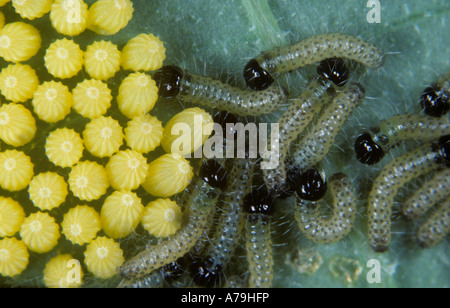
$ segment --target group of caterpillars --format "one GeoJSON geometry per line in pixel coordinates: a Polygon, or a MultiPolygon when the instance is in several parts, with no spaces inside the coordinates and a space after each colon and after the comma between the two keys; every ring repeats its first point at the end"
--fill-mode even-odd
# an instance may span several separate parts
{"type": "MultiPolygon", "coordinates": [[[[182,201],[185,211],[184,221],[180,230],[174,235],[161,239],[157,245],[150,245],[118,269],[123,278],[120,287],[162,287],[169,281],[188,275],[197,286],[214,287],[224,286],[225,271],[241,238],[244,238],[248,264],[248,287],[271,287],[273,279],[273,263],[270,225],[277,199],[295,195],[295,219],[301,232],[310,240],[319,243],[332,243],[344,238],[351,230],[355,218],[357,198],[350,179],[344,173],[337,173],[326,179],[316,166],[327,154],[343,124],[365,97],[365,89],[360,83],[348,82],[350,74],[345,61],[355,61],[371,69],[383,66],[385,55],[381,50],[355,37],[344,34],[324,34],[309,38],[292,45],[264,52],[248,62],[243,72],[248,89],[243,89],[206,77],[195,75],[175,66],[165,66],[155,73],[154,78],[158,86],[160,97],[177,99],[181,102],[223,111],[217,123],[231,122],[229,115],[260,116],[288,106],[279,119],[279,142],[268,147],[278,147],[280,166],[275,169],[255,170],[264,159],[201,159],[198,173],[190,186],[188,195],[182,201]],[[310,65],[317,65],[317,74],[297,98],[289,100],[289,94],[274,81],[279,75],[310,65]],[[325,217],[321,212],[328,191],[333,201],[331,213],[325,217]],[[255,185],[253,181],[255,172],[262,173],[263,185],[255,185]]],[[[398,189],[411,179],[434,170],[442,169],[404,205],[404,214],[412,220],[423,214],[432,206],[439,203],[439,207],[417,233],[421,246],[430,246],[449,232],[449,174],[450,128],[446,114],[449,109],[449,76],[445,76],[424,91],[421,100],[425,115],[399,115],[381,122],[374,134],[364,133],[354,142],[357,159],[365,164],[376,164],[390,148],[405,140],[414,139],[426,142],[423,146],[393,161],[383,169],[373,183],[368,206],[370,246],[377,251],[385,251],[389,245],[391,207],[398,189]]]]}

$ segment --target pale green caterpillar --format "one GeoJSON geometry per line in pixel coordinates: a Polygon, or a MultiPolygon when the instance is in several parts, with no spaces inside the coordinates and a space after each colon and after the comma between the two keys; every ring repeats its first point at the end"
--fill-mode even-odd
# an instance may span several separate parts
{"type": "Polygon", "coordinates": [[[323,111],[309,132],[305,136],[301,136],[298,143],[293,147],[291,152],[292,164],[300,170],[306,170],[312,167],[323,159],[333,144],[336,136],[339,132],[342,126],[353,111],[358,107],[365,95],[365,90],[360,84],[350,84],[349,86],[338,93],[333,99],[331,103],[323,111]]]}
{"type": "Polygon", "coordinates": [[[412,220],[422,216],[432,207],[436,204],[440,202],[450,195],[450,169],[445,169],[438,172],[429,180],[424,183],[404,204],[402,208],[403,215],[409,219],[412,220]]]}
{"type": "Polygon", "coordinates": [[[315,202],[300,200],[296,207],[295,214],[295,218],[302,233],[313,242],[325,244],[337,242],[345,237],[351,230],[355,219],[357,202],[353,188],[351,183],[347,176],[341,173],[338,173],[329,178],[329,187],[333,201],[332,213],[328,216],[322,216],[321,209],[323,209],[325,201],[315,202]]]}
{"type": "Polygon", "coordinates": [[[432,247],[436,244],[447,235],[450,233],[450,196],[440,204],[438,206],[436,210],[426,220],[419,228],[417,232],[417,238],[420,246],[424,248],[432,247]]]}

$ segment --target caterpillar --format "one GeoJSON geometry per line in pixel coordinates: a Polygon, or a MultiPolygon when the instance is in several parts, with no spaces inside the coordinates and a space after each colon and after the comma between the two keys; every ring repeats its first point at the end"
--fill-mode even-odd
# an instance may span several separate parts
{"type": "Polygon", "coordinates": [[[418,217],[422,216],[432,207],[436,204],[445,199],[450,193],[450,169],[445,169],[438,172],[412,195],[403,205],[402,210],[403,215],[408,219],[411,220],[417,219],[418,217]]]}
{"type": "Polygon", "coordinates": [[[247,258],[249,265],[249,288],[268,288],[272,287],[273,275],[273,268],[274,264],[272,251],[271,228],[271,220],[274,209],[274,200],[265,187],[264,185],[262,188],[253,190],[252,192],[245,196],[243,204],[243,209],[245,217],[245,234],[247,258]]]}
{"type": "Polygon", "coordinates": [[[310,131],[306,135],[301,137],[297,145],[293,149],[291,156],[293,165],[302,170],[309,169],[324,158],[333,144],[336,136],[349,116],[359,105],[365,95],[365,89],[359,84],[351,84],[345,89],[339,92],[333,99],[330,105],[326,107],[310,131]]]}
{"type": "Polygon", "coordinates": [[[297,204],[295,212],[295,219],[301,231],[305,234],[307,238],[314,242],[324,244],[337,242],[345,237],[351,230],[355,219],[356,207],[357,201],[351,183],[344,173],[338,173],[329,178],[329,186],[333,201],[332,213],[327,217],[321,216],[321,210],[325,201],[313,202],[302,200],[297,204]]]}
{"type": "Polygon", "coordinates": [[[282,106],[287,103],[287,93],[282,87],[274,86],[264,91],[253,91],[241,89],[211,78],[198,75],[192,74],[175,66],[164,66],[154,74],[154,78],[159,89],[159,96],[166,98],[171,98],[175,97],[183,102],[228,111],[231,113],[243,116],[257,116],[275,111],[282,106]]]}
{"type": "Polygon", "coordinates": [[[191,272],[195,283],[200,286],[206,287],[221,286],[223,283],[223,273],[228,263],[243,232],[243,220],[242,205],[244,196],[251,190],[251,179],[253,174],[254,164],[254,160],[236,158],[229,173],[230,182],[220,201],[222,213],[218,220],[215,233],[212,237],[211,242],[204,255],[197,259],[191,267],[191,272]]]}
{"type": "MultiPolygon", "coordinates": [[[[263,168],[263,176],[267,187],[271,193],[281,193],[287,190],[285,160],[286,160],[291,142],[296,138],[313,119],[315,115],[319,112],[323,104],[321,99],[327,89],[331,87],[331,82],[325,79],[319,77],[311,81],[298,98],[294,100],[287,110],[282,114],[278,121],[279,127],[279,135],[278,142],[270,143],[271,152],[278,153],[279,166],[276,168],[263,168]]],[[[270,164],[270,158],[263,158],[262,163],[270,164]]]]}
{"type": "Polygon", "coordinates": [[[450,111],[450,71],[444,75],[440,77],[437,81],[430,86],[424,89],[420,97],[419,102],[423,110],[426,115],[436,117],[440,117],[446,114],[450,111]]]}
{"type": "Polygon", "coordinates": [[[156,245],[151,245],[131,259],[125,262],[118,270],[124,278],[128,279],[142,276],[151,272],[156,269],[176,260],[181,257],[193,247],[201,234],[208,219],[209,214],[218,201],[221,192],[225,187],[227,180],[227,173],[217,161],[213,160],[206,160],[200,167],[199,172],[199,176],[196,180],[192,193],[188,202],[189,206],[186,210],[185,217],[185,221],[178,232],[173,235],[163,239],[156,245]]]}
{"type": "Polygon", "coordinates": [[[372,129],[373,133],[365,132],[356,138],[354,148],[356,154],[356,158],[362,163],[372,165],[377,163],[382,160],[385,155],[392,147],[401,142],[408,140],[413,140],[427,142],[437,138],[442,135],[450,134],[450,124],[448,118],[439,118],[410,114],[400,114],[380,122],[379,126],[372,129]]]}
{"type": "Polygon", "coordinates": [[[323,198],[327,191],[328,187],[327,182],[321,174],[317,169],[313,168],[303,171],[299,170],[295,167],[288,170],[288,182],[291,190],[295,192],[298,198],[309,201],[317,201],[323,198]]]}
{"type": "Polygon", "coordinates": [[[419,228],[417,232],[417,238],[419,245],[423,248],[428,248],[433,246],[437,243],[448,234],[450,233],[450,196],[440,204],[435,212],[430,215],[427,219],[419,228]]]}
{"type": "Polygon", "coordinates": [[[260,53],[256,58],[252,59],[245,65],[243,75],[248,88],[256,90],[265,90],[273,83],[275,78],[282,73],[292,71],[304,66],[317,63],[325,59],[334,58],[345,58],[359,62],[370,68],[379,68],[384,64],[385,56],[381,50],[374,46],[358,38],[346,34],[336,33],[334,34],[324,34],[311,37],[292,45],[278,48],[260,53]]]}
{"type": "Polygon", "coordinates": [[[390,227],[392,207],[394,199],[398,191],[406,182],[432,171],[442,167],[450,167],[450,135],[446,135],[439,138],[438,142],[427,143],[412,151],[403,155],[392,161],[384,167],[373,183],[369,196],[368,212],[369,240],[370,246],[377,252],[384,252],[388,249],[391,237],[390,227]]]}

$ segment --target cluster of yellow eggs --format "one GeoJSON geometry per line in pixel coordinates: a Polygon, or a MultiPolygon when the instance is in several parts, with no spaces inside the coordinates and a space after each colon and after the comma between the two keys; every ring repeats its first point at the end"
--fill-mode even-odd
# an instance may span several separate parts
{"type": "MultiPolygon", "coordinates": [[[[171,153],[170,145],[176,140],[170,129],[179,121],[194,127],[194,116],[200,115],[203,123],[212,123],[212,117],[202,109],[194,108],[176,115],[165,128],[157,117],[149,114],[158,99],[158,88],[148,72],[160,69],[165,58],[165,47],[158,37],[151,34],[140,34],[130,39],[122,50],[109,41],[96,41],[83,50],[72,38],[88,29],[102,35],[113,35],[125,27],[133,16],[133,3],[129,0],[98,0],[89,7],[83,0],[21,0],[11,1],[0,0],[0,6],[11,5],[24,20],[9,23],[0,10],[0,56],[9,64],[0,71],[0,146],[0,190],[12,192],[26,191],[35,208],[34,212],[26,213],[22,205],[12,196],[0,196],[0,276],[17,276],[28,267],[30,252],[41,254],[55,250],[55,256],[45,266],[43,281],[47,287],[76,287],[81,285],[81,281],[68,281],[68,261],[75,260],[71,255],[57,252],[55,248],[62,236],[74,245],[85,245],[84,264],[95,277],[108,278],[116,274],[116,268],[125,261],[119,239],[131,234],[140,223],[153,236],[164,237],[174,233],[181,227],[182,209],[170,198],[185,189],[193,176],[193,169],[189,161],[178,153],[171,153]],[[41,47],[41,33],[26,21],[44,17],[47,13],[57,32],[69,37],[55,40],[46,50],[44,58],[45,68],[34,68],[25,62],[38,54],[41,47]],[[48,134],[44,140],[37,140],[37,119],[49,124],[63,122],[73,110],[78,116],[89,120],[81,134],[70,128],[59,125],[48,134]],[[46,157],[61,173],[48,171],[36,173],[32,158],[21,148],[31,143],[44,144],[46,157]],[[114,100],[107,81],[121,70],[129,73],[121,82],[116,99],[118,109],[129,121],[123,128],[117,119],[107,114],[114,100]],[[56,222],[51,212],[66,202],[70,192],[80,203],[70,205],[60,224],[56,222]],[[65,80],[79,74],[83,69],[89,77],[71,88],[65,84],[65,80]],[[142,186],[155,200],[144,206],[135,191],[142,186]],[[110,187],[112,192],[106,197],[99,214],[89,203],[107,194],[110,187]],[[145,156],[162,145],[166,153],[151,161],[145,156]],[[45,69],[55,79],[40,82],[36,69],[45,69]],[[86,151],[105,162],[104,164],[84,158],[86,151]]],[[[202,144],[194,144],[186,153],[196,149],[202,144]]]]}

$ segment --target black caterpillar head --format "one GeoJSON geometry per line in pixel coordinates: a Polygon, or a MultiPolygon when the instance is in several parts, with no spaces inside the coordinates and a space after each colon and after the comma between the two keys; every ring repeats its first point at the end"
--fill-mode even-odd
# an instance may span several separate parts
{"type": "Polygon", "coordinates": [[[268,215],[272,215],[274,207],[274,199],[267,189],[265,185],[261,187],[253,190],[248,194],[244,197],[243,204],[243,209],[245,213],[252,214],[256,214],[258,213],[268,215]]]}
{"type": "Polygon", "coordinates": [[[225,169],[218,161],[213,159],[209,159],[204,161],[199,170],[199,177],[210,185],[217,188],[224,189],[226,186],[228,178],[227,173],[225,169]]]}
{"type": "Polygon", "coordinates": [[[213,116],[213,122],[219,124],[226,133],[225,136],[228,136],[229,133],[230,137],[234,137],[237,133],[237,131],[235,125],[238,122],[236,116],[227,111],[217,111],[213,116]],[[230,124],[228,126],[232,128],[228,128],[226,124],[230,124]],[[233,124],[232,126],[230,125],[233,124]]]}
{"type": "Polygon", "coordinates": [[[450,167],[450,135],[445,135],[441,137],[440,137],[438,141],[433,146],[433,151],[437,152],[437,163],[441,164],[448,168],[450,167]]]}
{"type": "Polygon", "coordinates": [[[159,90],[158,95],[165,98],[170,98],[174,97],[179,93],[181,81],[183,77],[183,71],[179,67],[175,66],[164,66],[154,74],[153,80],[154,79],[159,90]]]}
{"type": "Polygon", "coordinates": [[[356,139],[354,147],[357,159],[363,164],[372,165],[378,163],[384,157],[385,153],[382,147],[375,142],[370,134],[366,132],[362,134],[356,139]]]}
{"type": "Polygon", "coordinates": [[[223,267],[219,264],[213,264],[215,263],[210,257],[206,257],[201,259],[197,259],[192,263],[190,271],[194,282],[199,286],[209,288],[216,287],[220,287],[222,283],[223,267]]]}
{"type": "Polygon", "coordinates": [[[436,117],[440,117],[444,115],[449,112],[450,108],[450,94],[441,89],[437,86],[434,85],[426,88],[423,92],[420,98],[420,103],[423,110],[425,114],[431,116],[436,117]]]}
{"type": "Polygon", "coordinates": [[[272,77],[267,71],[263,69],[255,59],[252,59],[245,65],[243,73],[244,79],[248,88],[259,91],[267,89],[274,81],[272,77]]]}
{"type": "Polygon", "coordinates": [[[345,63],[342,59],[338,58],[329,58],[320,62],[319,66],[317,68],[317,73],[327,79],[333,82],[337,86],[341,87],[345,85],[349,78],[349,71],[345,63]]]}
{"type": "Polygon", "coordinates": [[[185,271],[185,264],[183,259],[179,257],[179,259],[168,264],[164,266],[164,278],[166,282],[172,282],[176,280],[182,276],[185,271]]]}
{"type": "Polygon", "coordinates": [[[309,169],[305,171],[290,172],[289,181],[291,186],[296,192],[299,198],[310,201],[317,201],[321,199],[326,193],[327,189],[327,183],[322,177],[320,173],[317,169],[309,169]]]}

